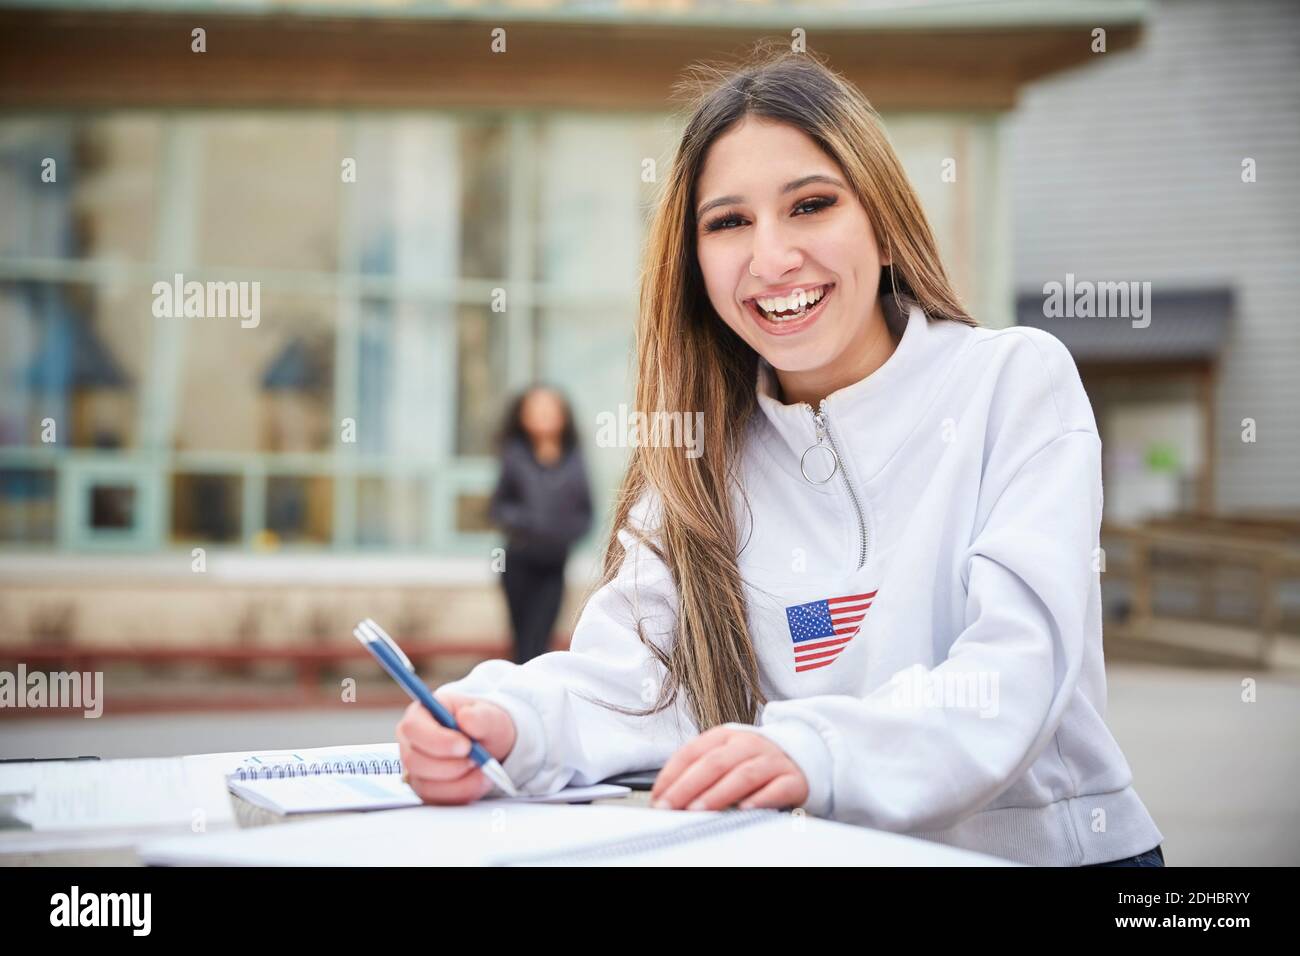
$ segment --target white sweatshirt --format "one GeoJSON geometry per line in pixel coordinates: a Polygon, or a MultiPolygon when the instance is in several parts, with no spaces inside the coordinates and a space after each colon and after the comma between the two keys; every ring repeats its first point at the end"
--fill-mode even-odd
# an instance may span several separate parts
{"type": "MultiPolygon", "coordinates": [[[[824,476],[832,457],[823,449],[804,454],[819,438],[813,407],[780,403],[771,366],[759,360],[758,401],[741,470],[749,507],[737,500],[739,562],[766,703],[756,726],[729,724],[770,737],[801,768],[809,784],[806,812],[845,822],[907,834],[1031,864],[1078,865],[1119,859],[1151,849],[1164,839],[1132,786],[1132,772],[1106,725],[1098,548],[1102,503],[1100,441],[1091,407],[1070,354],[1056,338],[1036,328],[984,329],[927,317],[913,307],[895,353],[874,374],[825,398],[823,444],[838,450],[842,467],[823,485],[808,480],[824,476]]],[[[637,638],[634,617],[661,649],[670,646],[677,607],[675,587],[664,564],[624,529],[619,538],[628,549],[617,577],[592,596],[575,628],[570,648],[520,664],[489,660],[444,689],[491,699],[512,714],[518,738],[503,766],[525,793],[547,793],[628,771],[657,768],[698,732],[680,692],[674,707],[651,717],[629,717],[595,705],[591,697],[640,710],[655,700],[664,670],[637,638]]],[[[653,535],[654,501],[645,497],[630,518],[653,535]]]]}

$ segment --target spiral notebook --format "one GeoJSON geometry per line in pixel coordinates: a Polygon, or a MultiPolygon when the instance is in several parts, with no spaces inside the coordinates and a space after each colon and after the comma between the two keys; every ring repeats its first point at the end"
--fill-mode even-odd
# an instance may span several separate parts
{"type": "Polygon", "coordinates": [[[139,848],[141,860],[153,865],[298,866],[495,866],[604,865],[741,866],[896,865],[1009,865],[1007,861],[905,836],[774,810],[704,812],[670,811],[618,804],[585,806],[529,805],[494,806],[482,802],[465,806],[409,808],[385,813],[336,817],[286,826],[257,827],[233,833],[157,841],[139,848]]]}
{"type": "Polygon", "coordinates": [[[236,752],[197,755],[196,759],[202,759],[219,768],[228,780],[242,781],[280,779],[327,775],[400,775],[401,769],[399,745],[393,742],[365,745],[347,745],[304,749],[236,752]]]}
{"type": "MultiPolygon", "coordinates": [[[[248,802],[279,814],[381,810],[422,805],[420,797],[400,777],[402,767],[397,743],[350,745],[310,749],[210,754],[192,757],[224,775],[230,791],[248,802]]],[[[626,786],[602,784],[568,788],[552,795],[509,797],[495,792],[484,799],[488,802],[584,802],[596,799],[625,796],[632,791],[626,786]]]]}

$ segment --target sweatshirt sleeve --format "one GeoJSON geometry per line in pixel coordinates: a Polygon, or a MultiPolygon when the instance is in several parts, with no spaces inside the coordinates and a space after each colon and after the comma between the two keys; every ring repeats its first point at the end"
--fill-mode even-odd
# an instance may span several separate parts
{"type": "Polygon", "coordinates": [[[915,664],[866,696],[822,695],[767,703],[756,727],[736,726],[764,734],[783,748],[807,776],[810,792],[804,808],[816,815],[895,832],[947,829],[985,806],[1026,771],[1051,741],[1078,684],[1089,620],[1099,612],[1099,576],[1094,564],[1102,510],[1100,439],[1093,429],[1082,428],[1064,431],[1034,453],[993,494],[993,502],[964,553],[965,619],[944,661],[930,670],[915,664]],[[943,691],[991,687],[993,707],[968,692],[966,706],[954,706],[943,691]]]}
{"type": "MultiPolygon", "coordinates": [[[[550,794],[569,786],[590,785],[617,773],[660,768],[677,748],[698,732],[680,690],[671,706],[648,717],[625,715],[593,703],[590,698],[641,711],[655,702],[667,672],[638,635],[638,619],[646,639],[668,653],[677,616],[676,590],[669,571],[649,547],[625,527],[617,534],[626,551],[616,576],[591,595],[575,627],[569,650],[546,653],[521,665],[505,660],[482,661],[463,679],[442,685],[442,689],[493,701],[512,715],[517,735],[514,747],[501,764],[523,794],[550,794]]],[[[629,523],[644,530],[648,526],[646,497],[629,514],[629,523]]]]}

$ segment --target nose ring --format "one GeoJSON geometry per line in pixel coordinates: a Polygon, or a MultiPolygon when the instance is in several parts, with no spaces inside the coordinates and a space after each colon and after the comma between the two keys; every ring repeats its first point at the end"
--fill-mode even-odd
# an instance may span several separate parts
{"type": "Polygon", "coordinates": [[[749,271],[750,275],[756,278],[758,277],[756,273],[753,272],[752,259],[749,265],[749,271]]]}

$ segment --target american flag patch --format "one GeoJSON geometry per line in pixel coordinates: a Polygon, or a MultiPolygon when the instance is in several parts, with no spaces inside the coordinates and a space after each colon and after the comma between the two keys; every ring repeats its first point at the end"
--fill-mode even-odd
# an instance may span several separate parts
{"type": "Polygon", "coordinates": [[[857,633],[877,591],[867,593],[829,598],[786,608],[788,624],[793,644],[795,671],[800,672],[830,665],[857,633]]]}

